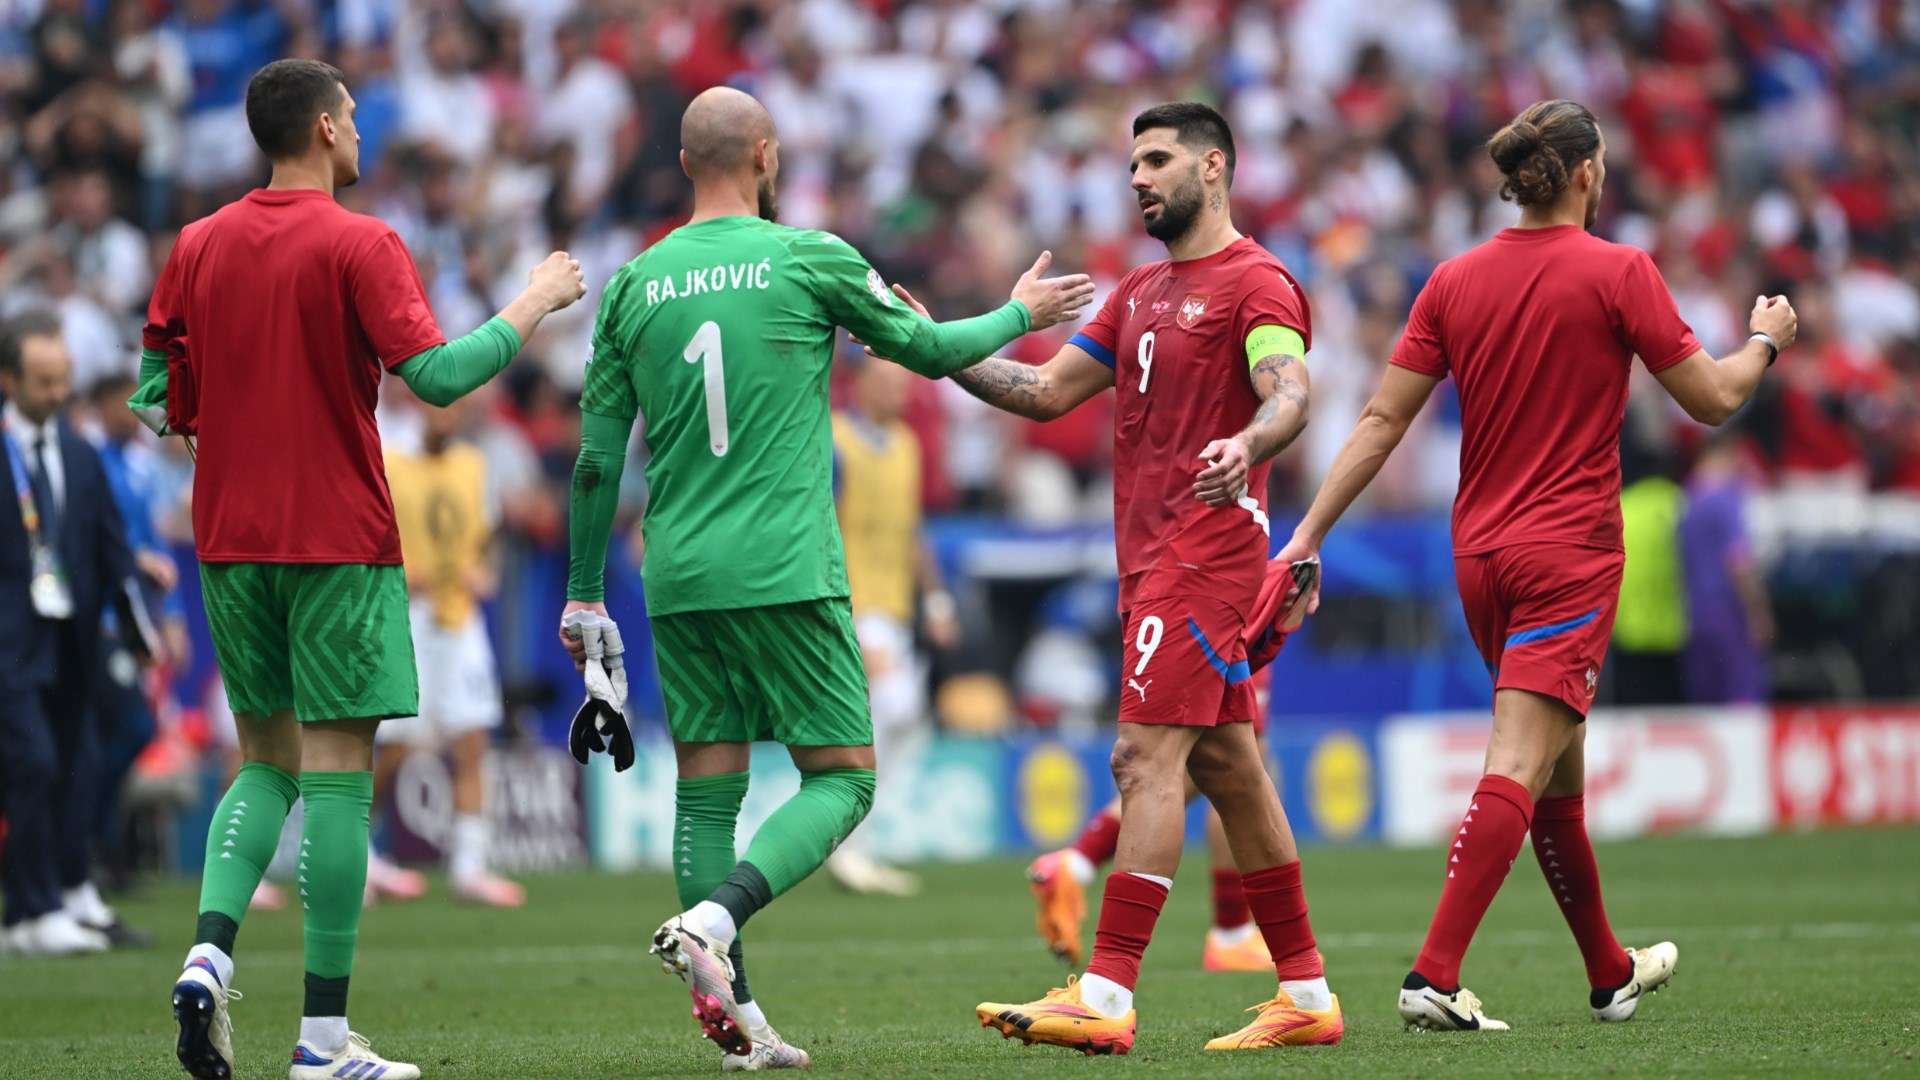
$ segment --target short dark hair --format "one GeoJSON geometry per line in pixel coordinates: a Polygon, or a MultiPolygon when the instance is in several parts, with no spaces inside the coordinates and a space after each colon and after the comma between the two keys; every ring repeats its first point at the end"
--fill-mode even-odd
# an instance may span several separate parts
{"type": "Polygon", "coordinates": [[[137,381],[134,375],[126,371],[114,371],[97,378],[87,392],[89,399],[97,405],[106,405],[127,399],[137,387],[137,381]]]}
{"type": "Polygon", "coordinates": [[[306,59],[281,59],[263,66],[248,83],[245,104],[246,119],[256,144],[270,160],[282,160],[300,155],[307,149],[312,123],[321,113],[337,109],[344,96],[344,74],[337,68],[321,61],[306,59]]]}
{"type": "Polygon", "coordinates": [[[1170,128],[1176,130],[1176,138],[1182,145],[1203,150],[1220,148],[1226,159],[1226,178],[1230,187],[1236,162],[1236,154],[1231,130],[1225,118],[1214,108],[1200,102],[1173,102],[1154,106],[1138,114],[1133,121],[1133,134],[1136,138],[1145,131],[1156,128],[1170,128]]]}
{"type": "Polygon", "coordinates": [[[1568,188],[1573,168],[1596,153],[1601,140],[1596,118],[1585,106],[1562,98],[1533,103],[1491,138],[1488,145],[1488,153],[1503,175],[1499,197],[1525,207],[1551,203],[1568,188]]]}
{"type": "Polygon", "coordinates": [[[58,315],[46,309],[29,309],[0,325],[0,370],[15,376],[21,374],[24,342],[29,338],[45,336],[62,337],[63,325],[58,315]]]}

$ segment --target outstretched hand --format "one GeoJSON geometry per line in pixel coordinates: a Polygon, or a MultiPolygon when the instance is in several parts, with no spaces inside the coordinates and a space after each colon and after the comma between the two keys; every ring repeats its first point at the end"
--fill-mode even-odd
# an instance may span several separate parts
{"type": "Polygon", "coordinates": [[[1040,277],[1051,266],[1052,254],[1050,250],[1043,250],[1032,265],[1015,284],[1011,296],[1026,307],[1030,316],[1030,330],[1038,331],[1076,317],[1092,299],[1094,288],[1091,277],[1085,274],[1073,274],[1052,278],[1040,277]]]}

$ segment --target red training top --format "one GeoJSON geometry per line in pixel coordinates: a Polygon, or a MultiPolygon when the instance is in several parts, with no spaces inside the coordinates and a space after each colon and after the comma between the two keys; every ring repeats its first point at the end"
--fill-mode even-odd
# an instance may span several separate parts
{"type": "Polygon", "coordinates": [[[412,259],[393,230],[376,218],[347,211],[323,191],[260,189],[183,229],[154,290],[142,342],[150,350],[184,352],[196,398],[198,449],[193,496],[193,524],[198,558],[211,562],[400,564],[402,556],[374,417],[383,362],[389,368],[443,341],[412,259]]]}
{"type": "Polygon", "coordinates": [[[1511,228],[1436,268],[1417,298],[1391,363],[1436,378],[1454,375],[1462,408],[1460,483],[1452,520],[1455,555],[1472,554],[1525,542],[1551,541],[1622,550],[1619,443],[1633,355],[1657,374],[1701,349],[1651,259],[1643,250],[1599,239],[1574,225],[1537,229],[1511,228]]]}
{"type": "Polygon", "coordinates": [[[1138,267],[1125,276],[1098,313],[1070,342],[1114,369],[1116,386],[1114,510],[1122,612],[1138,601],[1170,596],[1209,595],[1221,598],[1245,616],[1257,597],[1268,552],[1268,524],[1265,509],[1267,462],[1253,466],[1237,506],[1209,507],[1193,495],[1194,475],[1205,466],[1198,455],[1210,441],[1235,435],[1249,423],[1261,402],[1252,387],[1245,344],[1249,332],[1262,325],[1286,326],[1312,344],[1307,298],[1279,261],[1251,239],[1241,238],[1213,255],[1186,261],[1163,260],[1138,267]]]}

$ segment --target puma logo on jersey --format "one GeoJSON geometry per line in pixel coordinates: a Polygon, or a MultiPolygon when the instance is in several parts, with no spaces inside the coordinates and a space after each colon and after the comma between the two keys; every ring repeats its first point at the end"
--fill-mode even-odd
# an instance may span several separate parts
{"type": "Polygon", "coordinates": [[[1128,687],[1138,693],[1143,704],[1146,700],[1146,689],[1154,680],[1150,679],[1144,684],[1139,683],[1134,679],[1128,678],[1128,687]]]}
{"type": "Polygon", "coordinates": [[[1205,294],[1190,294],[1182,301],[1177,318],[1178,325],[1185,329],[1191,329],[1204,313],[1207,307],[1209,296],[1205,294]]]}
{"type": "Polygon", "coordinates": [[[1129,297],[1126,302],[1127,304],[1129,317],[1132,317],[1136,310],[1138,301],[1136,297],[1129,297]]]}

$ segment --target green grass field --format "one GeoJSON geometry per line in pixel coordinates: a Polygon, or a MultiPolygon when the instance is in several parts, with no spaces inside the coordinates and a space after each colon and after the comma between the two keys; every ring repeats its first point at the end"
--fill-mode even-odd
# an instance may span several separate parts
{"type": "MultiPolygon", "coordinates": [[[[1393,1003],[1437,889],[1437,856],[1429,851],[1311,850],[1306,880],[1330,977],[1347,1010],[1347,1040],[1337,1048],[1203,1056],[1202,1042],[1239,1024],[1241,1009],[1268,996],[1270,976],[1203,974],[1197,960],[1208,911],[1204,867],[1192,861],[1176,886],[1142,976],[1140,1041],[1128,1059],[1089,1059],[1049,1048],[1023,1048],[975,1025],[971,1007],[981,998],[1024,1000],[1060,983],[1063,973],[1034,939],[1027,895],[1013,862],[928,868],[925,897],[907,902],[848,897],[821,880],[806,883],[749,927],[749,971],[775,1026],[814,1054],[815,1071],[867,1075],[1268,1074],[1275,1070],[1348,1076],[1920,1073],[1920,832],[1862,831],[1737,840],[1665,839],[1601,846],[1614,922],[1628,944],[1670,937],[1682,947],[1676,980],[1628,1025],[1601,1028],[1589,1019],[1581,964],[1529,854],[1523,854],[1468,959],[1466,980],[1515,1031],[1503,1037],[1403,1033],[1393,1003]]],[[[717,1073],[717,1054],[697,1036],[682,989],[643,954],[645,937],[674,905],[665,876],[577,874],[532,879],[530,906],[515,914],[452,906],[438,898],[370,911],[364,924],[351,1018],[383,1051],[420,1064],[428,1077],[589,1077],[717,1073]]],[[[123,904],[125,917],[160,934],[155,950],[60,962],[0,961],[0,1077],[164,1077],[176,1074],[167,992],[192,928],[194,888],[180,881],[123,904]]],[[[236,1021],[241,1077],[284,1076],[301,998],[299,912],[255,913],[240,937],[236,1021]]]]}

